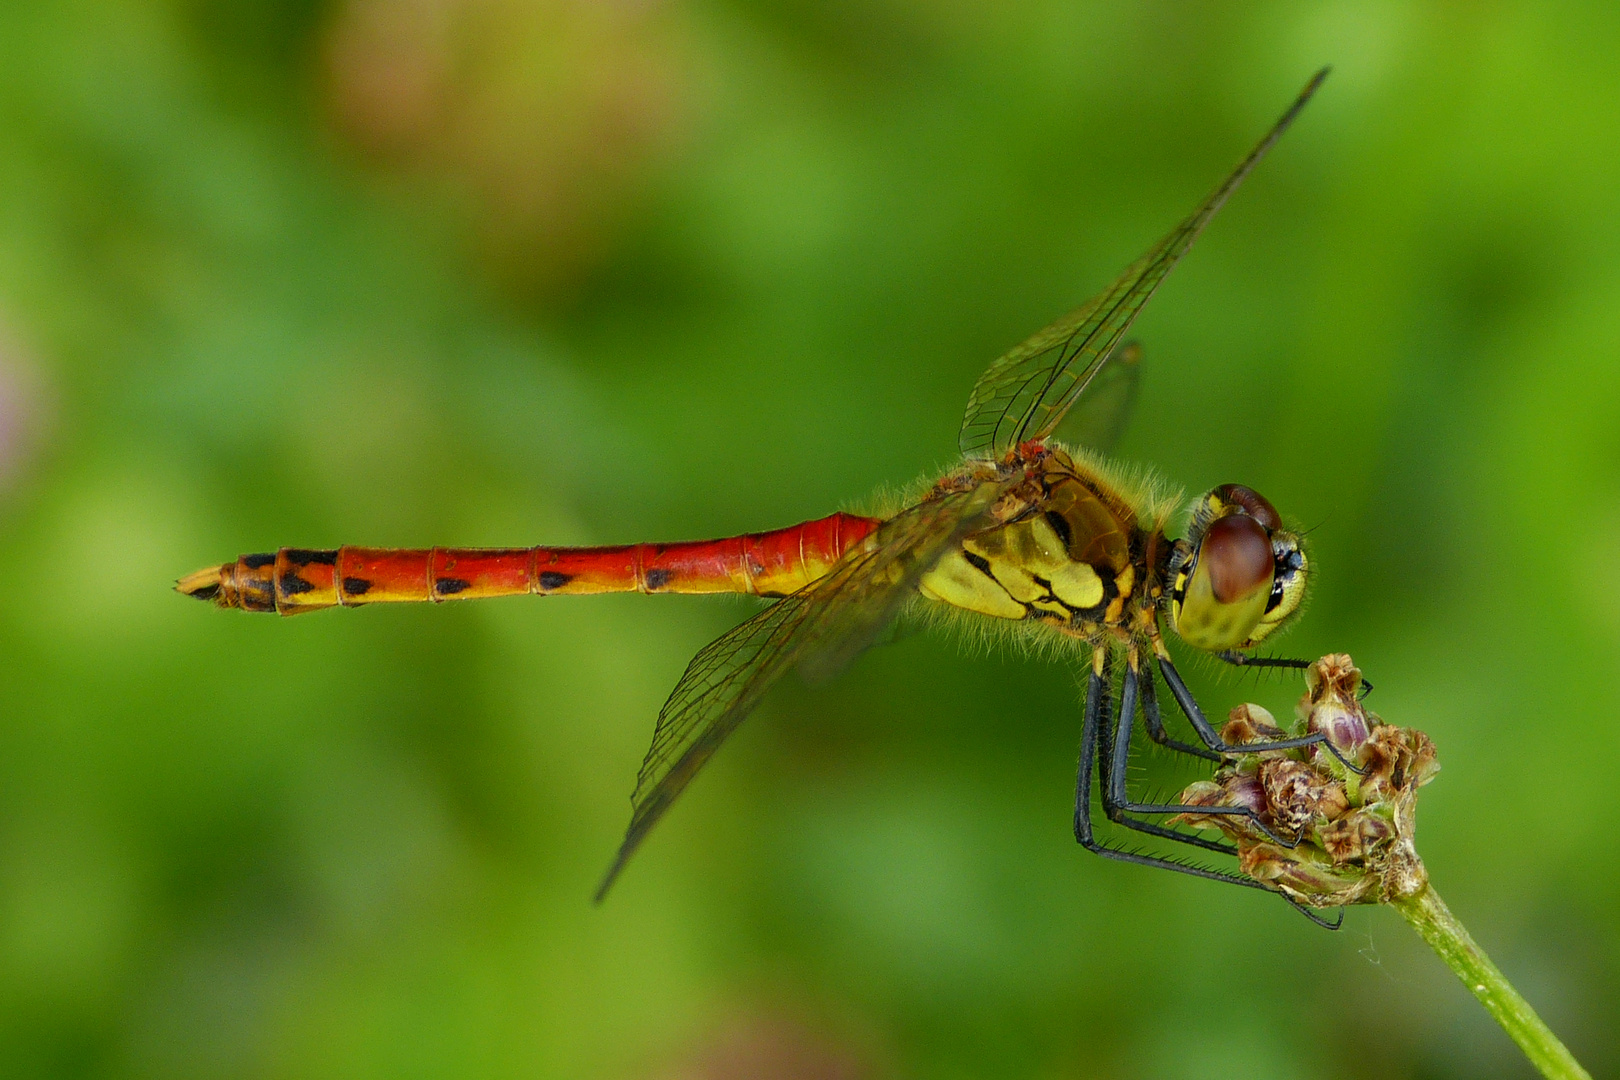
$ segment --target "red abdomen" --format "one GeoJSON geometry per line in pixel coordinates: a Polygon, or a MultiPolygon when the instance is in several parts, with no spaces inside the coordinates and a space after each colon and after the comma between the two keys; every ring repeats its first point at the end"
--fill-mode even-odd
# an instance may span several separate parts
{"type": "Polygon", "coordinates": [[[792,593],[824,575],[849,548],[859,543],[881,523],[879,519],[840,513],[782,529],[715,540],[587,548],[455,549],[382,549],[345,546],[334,550],[284,548],[275,553],[245,555],[234,562],[190,574],[177,584],[178,591],[228,607],[293,614],[337,605],[350,606],[382,602],[436,602],[525,594],[583,594],[608,592],[683,593],[735,592],[777,597],[792,593]]]}

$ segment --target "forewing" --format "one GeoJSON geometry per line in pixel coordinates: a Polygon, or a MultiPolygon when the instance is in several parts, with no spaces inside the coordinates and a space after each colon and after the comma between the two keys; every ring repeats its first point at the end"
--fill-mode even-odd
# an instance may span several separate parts
{"type": "Polygon", "coordinates": [[[913,592],[919,579],[947,551],[978,524],[1007,484],[987,481],[967,490],[928,500],[891,518],[848,553],[825,576],[771,606],[704,647],[692,660],[660,713],[652,745],[638,775],[630,825],[613,863],[595,895],[600,900],[644,838],[685,787],[770,688],[788,670],[799,664],[814,678],[829,675],[871,644],[913,592]]]}
{"type": "Polygon", "coordinates": [[[1057,428],[1055,434],[1064,441],[1103,452],[1111,452],[1122,437],[1134,412],[1140,386],[1142,348],[1138,342],[1132,341],[1118,346],[1102,364],[1086,390],[1057,428]]]}
{"type": "Polygon", "coordinates": [[[998,459],[1022,442],[1050,435],[1092,379],[1148,299],[1222,205],[1282,135],[1327,76],[1327,68],[1316,74],[1279,121],[1229,176],[1183,222],[1131,266],[1101,294],[1026,340],[993,363],[981,377],[971,392],[959,439],[963,454],[971,458],[998,459]]]}

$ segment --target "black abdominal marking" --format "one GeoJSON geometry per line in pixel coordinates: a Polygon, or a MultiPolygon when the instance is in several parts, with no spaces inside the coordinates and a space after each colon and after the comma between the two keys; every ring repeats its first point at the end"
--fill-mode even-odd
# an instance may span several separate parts
{"type": "Polygon", "coordinates": [[[294,596],[313,591],[314,587],[310,582],[291,572],[281,574],[278,583],[279,590],[283,596],[294,596]]]}

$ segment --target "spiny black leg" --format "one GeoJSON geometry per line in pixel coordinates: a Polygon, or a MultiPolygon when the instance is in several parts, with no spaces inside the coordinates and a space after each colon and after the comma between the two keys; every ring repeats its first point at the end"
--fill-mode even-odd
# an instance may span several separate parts
{"type": "Polygon", "coordinates": [[[1147,733],[1154,742],[1174,751],[1207,760],[1219,762],[1223,757],[1216,752],[1171,738],[1166,731],[1158,705],[1150,669],[1144,668],[1141,686],[1142,709],[1147,733]]]}
{"type": "MultiPolygon", "coordinates": [[[[1123,766],[1117,762],[1129,762],[1130,742],[1135,710],[1132,701],[1136,690],[1128,683],[1138,674],[1134,669],[1127,674],[1114,734],[1110,736],[1110,726],[1105,715],[1099,735],[1099,748],[1097,771],[1104,811],[1111,820],[1125,827],[1154,836],[1183,843],[1219,854],[1236,857],[1237,851],[1234,846],[1169,827],[1128,817],[1125,812],[1130,803],[1115,775],[1123,766]]],[[[1151,679],[1141,683],[1143,703],[1151,696],[1151,679]]]]}
{"type": "Polygon", "coordinates": [[[1159,669],[1178,704],[1200,738],[1209,749],[1223,753],[1253,753],[1285,750],[1321,744],[1349,769],[1359,775],[1364,775],[1367,770],[1346,759],[1321,731],[1304,736],[1272,741],[1260,741],[1238,745],[1231,745],[1224,742],[1206,718],[1169,658],[1161,655],[1158,659],[1159,669]]]}
{"type": "Polygon", "coordinates": [[[1074,819],[1074,833],[1077,841],[1089,851],[1107,858],[1133,864],[1166,869],[1209,880],[1219,881],[1268,892],[1276,891],[1249,877],[1201,867],[1108,845],[1096,840],[1091,815],[1091,774],[1097,759],[1099,732],[1110,720],[1108,671],[1105,662],[1100,673],[1094,666],[1089,680],[1081,739],[1074,819]]]}
{"type": "Polygon", "coordinates": [[[1336,909],[1337,915],[1336,919],[1331,922],[1318,915],[1308,907],[1284,895],[1284,899],[1288,901],[1293,908],[1313,923],[1318,926],[1331,931],[1338,931],[1344,922],[1345,910],[1342,906],[1336,909]]]}
{"type": "MultiPolygon", "coordinates": [[[[1102,675],[1103,683],[1103,695],[1100,700],[1100,717],[1097,730],[1097,747],[1095,757],[1097,765],[1097,780],[1100,787],[1106,790],[1106,778],[1104,774],[1105,762],[1112,760],[1114,732],[1111,720],[1113,703],[1112,660],[1111,656],[1104,655],[1102,675]]],[[[1088,707],[1091,700],[1088,693],[1088,707]]]]}
{"type": "Polygon", "coordinates": [[[1250,808],[1238,806],[1204,806],[1176,803],[1138,803],[1130,801],[1128,793],[1128,765],[1138,694],[1139,672],[1132,664],[1125,671],[1108,775],[1104,785],[1103,802],[1110,819],[1120,824],[1211,850],[1232,853],[1230,848],[1208,840],[1144,822],[1135,822],[1124,816],[1128,813],[1164,815],[1187,813],[1208,814],[1244,818],[1268,839],[1282,847],[1291,848],[1299,843],[1300,837],[1283,838],[1277,834],[1250,808]]]}
{"type": "MultiPolygon", "coordinates": [[[[1224,651],[1213,654],[1219,659],[1234,666],[1241,667],[1307,669],[1312,665],[1311,661],[1299,659],[1275,657],[1252,657],[1232,651],[1224,651]]],[[[1362,687],[1357,699],[1364,699],[1373,690],[1373,685],[1364,675],[1361,680],[1362,687]]]]}
{"type": "Polygon", "coordinates": [[[1308,669],[1313,661],[1299,659],[1276,657],[1253,657],[1233,651],[1223,651],[1215,654],[1218,659],[1237,667],[1308,669]]]}
{"type": "MultiPolygon", "coordinates": [[[[1101,671],[1094,668],[1088,684],[1077,776],[1076,802],[1073,825],[1076,839],[1085,849],[1104,857],[1128,863],[1166,869],[1205,879],[1271,892],[1277,891],[1245,876],[1222,872],[1106,845],[1096,840],[1090,811],[1091,775],[1093,764],[1102,765],[1098,759],[1099,737],[1109,726],[1111,689],[1108,660],[1105,655],[1101,661],[1101,671]]],[[[1329,922],[1284,895],[1289,904],[1314,923],[1330,930],[1338,930],[1343,921],[1342,908],[1336,922],[1329,922]]]]}
{"type": "Polygon", "coordinates": [[[1076,839],[1090,850],[1092,834],[1090,800],[1092,762],[1097,759],[1097,746],[1099,738],[1106,739],[1108,735],[1100,733],[1111,711],[1111,675],[1109,658],[1105,655],[1101,659],[1101,672],[1094,666],[1089,678],[1084,708],[1073,827],[1076,839]]]}

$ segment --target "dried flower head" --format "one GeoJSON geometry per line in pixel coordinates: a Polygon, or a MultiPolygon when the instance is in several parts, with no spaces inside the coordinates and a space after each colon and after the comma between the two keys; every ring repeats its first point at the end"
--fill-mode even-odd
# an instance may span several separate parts
{"type": "Polygon", "coordinates": [[[1431,780],[1439,768],[1433,744],[1423,732],[1386,725],[1360,703],[1361,675],[1347,654],[1325,656],[1306,671],[1307,689],[1298,706],[1296,731],[1283,732],[1266,710],[1252,704],[1234,708],[1221,736],[1230,744],[1274,739],[1321,731],[1334,749],[1319,744],[1295,750],[1229,756],[1212,781],[1195,782],[1182,793],[1182,802],[1203,806],[1247,806],[1279,836],[1299,836],[1298,844],[1285,848],[1245,819],[1229,815],[1182,814],[1178,821],[1221,831],[1237,845],[1241,870],[1301,903],[1321,907],[1383,902],[1413,896],[1424,888],[1428,877],[1413,845],[1417,789],[1431,780]]]}

